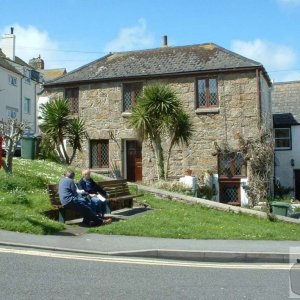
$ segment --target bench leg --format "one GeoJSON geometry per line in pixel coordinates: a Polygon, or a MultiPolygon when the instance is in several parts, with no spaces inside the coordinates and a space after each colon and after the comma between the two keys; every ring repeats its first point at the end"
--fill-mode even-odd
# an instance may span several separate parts
{"type": "Polygon", "coordinates": [[[65,223],[65,209],[61,208],[59,210],[58,221],[62,223],[65,223]]]}

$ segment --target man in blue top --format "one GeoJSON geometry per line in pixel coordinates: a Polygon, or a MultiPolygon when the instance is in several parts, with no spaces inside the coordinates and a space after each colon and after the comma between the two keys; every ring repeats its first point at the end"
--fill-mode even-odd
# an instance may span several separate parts
{"type": "Polygon", "coordinates": [[[91,205],[93,209],[95,212],[103,217],[105,213],[106,213],[110,210],[109,209],[106,198],[107,198],[107,194],[105,190],[91,178],[91,174],[90,169],[84,169],[82,172],[82,177],[78,183],[77,186],[79,190],[82,190],[88,194],[91,198],[91,205]]]}
{"type": "Polygon", "coordinates": [[[74,182],[75,173],[69,169],[65,174],[65,177],[61,178],[59,185],[59,194],[60,200],[62,204],[65,208],[70,208],[78,212],[84,218],[83,223],[90,226],[98,226],[112,223],[111,222],[111,219],[106,219],[104,220],[94,212],[89,201],[86,200],[78,194],[76,190],[77,190],[76,186],[74,182]]]}

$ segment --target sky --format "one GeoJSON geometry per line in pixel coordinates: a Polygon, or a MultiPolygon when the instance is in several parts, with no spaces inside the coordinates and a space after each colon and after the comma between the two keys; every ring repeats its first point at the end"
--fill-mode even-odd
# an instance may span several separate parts
{"type": "Polygon", "coordinates": [[[40,56],[45,62],[45,69],[60,68],[65,68],[70,71],[82,66],[111,52],[147,49],[162,47],[162,36],[167,35],[169,47],[209,43],[213,43],[246,57],[262,63],[273,81],[278,82],[300,80],[300,0],[48,0],[40,1],[32,0],[28,1],[20,0],[0,0],[0,33],[1,37],[6,33],[10,33],[10,27],[14,27],[14,32],[16,36],[16,54],[27,63],[31,58],[40,56]]]}

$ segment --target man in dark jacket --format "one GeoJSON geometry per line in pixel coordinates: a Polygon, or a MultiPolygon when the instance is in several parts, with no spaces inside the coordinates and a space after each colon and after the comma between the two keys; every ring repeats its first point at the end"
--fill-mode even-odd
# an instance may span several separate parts
{"type": "Polygon", "coordinates": [[[86,200],[77,193],[77,189],[74,180],[75,174],[72,170],[67,170],[64,177],[60,179],[59,186],[59,194],[60,200],[62,204],[65,208],[70,208],[78,212],[84,218],[82,223],[92,226],[98,226],[107,224],[111,223],[111,219],[104,220],[94,212],[90,202],[86,200]]]}
{"type": "Polygon", "coordinates": [[[107,201],[107,194],[105,190],[91,178],[91,174],[90,169],[84,169],[82,172],[82,177],[78,183],[77,185],[78,189],[83,191],[90,195],[91,199],[91,204],[95,212],[103,217],[105,213],[109,212],[109,209],[107,201]]]}

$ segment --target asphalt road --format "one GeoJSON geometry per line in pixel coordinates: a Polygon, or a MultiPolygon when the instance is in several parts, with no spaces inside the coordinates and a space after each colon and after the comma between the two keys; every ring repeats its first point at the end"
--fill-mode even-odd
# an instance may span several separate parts
{"type": "Polygon", "coordinates": [[[271,299],[288,299],[290,294],[290,266],[286,264],[250,264],[206,263],[165,260],[86,255],[25,249],[15,249],[8,247],[0,247],[0,299],[14,300],[23,299],[141,299],[271,299]]]}

